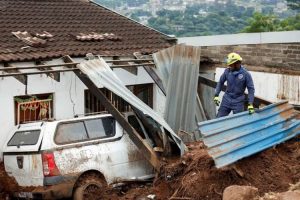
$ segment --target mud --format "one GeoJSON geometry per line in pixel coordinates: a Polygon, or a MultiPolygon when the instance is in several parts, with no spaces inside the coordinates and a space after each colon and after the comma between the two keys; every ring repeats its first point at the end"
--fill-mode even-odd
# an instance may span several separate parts
{"type": "Polygon", "coordinates": [[[14,179],[9,177],[6,173],[4,169],[4,166],[2,162],[0,164],[0,199],[4,199],[10,195],[11,193],[11,191],[16,191],[18,188],[18,186],[15,180],[14,179]]]}
{"type": "Polygon", "coordinates": [[[257,187],[260,195],[270,192],[283,192],[288,190],[291,184],[299,183],[300,177],[300,136],[285,143],[272,148],[244,159],[224,169],[216,169],[213,161],[207,153],[205,147],[201,142],[191,143],[188,145],[189,151],[179,160],[166,163],[161,172],[154,182],[152,186],[142,189],[132,189],[118,199],[143,199],[150,194],[155,194],[157,199],[182,199],[221,200],[224,189],[231,185],[245,185],[257,187]],[[132,198],[134,194],[139,194],[139,198],[132,198]]]}
{"type": "MultiPolygon", "coordinates": [[[[94,199],[114,199],[127,200],[131,199],[142,200],[148,199],[147,195],[155,195],[156,200],[174,199],[215,200],[221,200],[224,189],[229,186],[234,185],[246,185],[258,188],[260,197],[266,193],[273,192],[278,193],[288,191],[290,184],[294,184],[300,181],[300,136],[287,142],[247,158],[241,160],[234,165],[221,169],[215,168],[213,160],[207,153],[205,146],[201,142],[197,142],[188,144],[189,151],[180,159],[165,160],[160,172],[152,183],[137,183],[113,189],[107,188],[105,192],[101,191],[95,193],[94,199]]],[[[3,165],[0,165],[0,198],[4,197],[9,192],[8,188],[13,188],[17,187],[14,180],[5,178],[3,172],[3,165]]]]}

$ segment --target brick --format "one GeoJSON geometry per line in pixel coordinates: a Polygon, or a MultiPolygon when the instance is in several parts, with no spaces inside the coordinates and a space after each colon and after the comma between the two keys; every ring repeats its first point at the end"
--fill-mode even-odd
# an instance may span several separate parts
{"type": "Polygon", "coordinates": [[[272,48],[271,53],[278,53],[282,54],[282,50],[280,49],[273,49],[272,48]]]}
{"type": "Polygon", "coordinates": [[[291,58],[290,59],[286,59],[288,63],[289,62],[299,62],[300,64],[300,60],[299,59],[295,59],[291,58]]]}
{"type": "Polygon", "coordinates": [[[293,50],[283,50],[283,53],[286,54],[292,53],[293,50]]]}
{"type": "MultiPolygon", "coordinates": [[[[295,54],[288,54],[287,56],[288,60],[290,58],[294,59],[292,58],[297,58],[297,55],[295,54]]],[[[300,54],[298,54],[299,55],[300,57],[300,54]]]]}
{"type": "Polygon", "coordinates": [[[298,46],[293,46],[289,45],[288,48],[289,49],[296,49],[294,50],[298,49],[298,46]]]}
{"type": "Polygon", "coordinates": [[[282,58],[274,58],[273,56],[272,61],[272,62],[281,63],[283,62],[282,58]]]}
{"type": "Polygon", "coordinates": [[[292,53],[295,54],[300,54],[300,50],[293,50],[292,53]]]}

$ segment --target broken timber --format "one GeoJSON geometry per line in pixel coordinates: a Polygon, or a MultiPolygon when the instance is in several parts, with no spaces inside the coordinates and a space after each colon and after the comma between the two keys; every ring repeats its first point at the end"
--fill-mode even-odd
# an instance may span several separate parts
{"type": "MultiPolygon", "coordinates": [[[[154,67],[151,67],[147,65],[143,65],[143,67],[145,70],[154,81],[156,84],[158,86],[165,96],[166,96],[166,91],[163,85],[163,83],[161,79],[158,74],[157,74],[153,68],[154,67]]],[[[142,58],[143,56],[136,53],[134,53],[135,58],[136,58],[140,60],[148,60],[142,58]]],[[[156,65],[153,62],[155,61],[152,59],[148,59],[149,64],[153,64],[156,65]]]]}
{"type": "MultiPolygon", "coordinates": [[[[86,74],[83,73],[79,70],[74,70],[74,72],[77,76],[87,87],[90,91],[100,102],[112,115],[116,120],[124,129],[127,133],[131,139],[141,152],[144,156],[158,172],[159,168],[160,170],[160,162],[157,155],[156,154],[146,141],[144,141],[134,128],[133,128],[123,116],[106,97],[99,89],[89,78],[86,74]]],[[[65,56],[63,60],[67,63],[73,63],[73,61],[70,56],[65,56]]]]}

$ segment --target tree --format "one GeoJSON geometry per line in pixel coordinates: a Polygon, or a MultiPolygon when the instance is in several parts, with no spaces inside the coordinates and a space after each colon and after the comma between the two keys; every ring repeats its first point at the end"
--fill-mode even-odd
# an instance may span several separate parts
{"type": "Polygon", "coordinates": [[[300,10],[300,0],[286,0],[288,7],[293,10],[300,10]]]}
{"type": "Polygon", "coordinates": [[[253,17],[249,20],[249,25],[245,27],[242,31],[243,32],[264,32],[281,31],[300,30],[300,14],[297,15],[293,17],[289,17],[285,19],[281,20],[279,20],[276,16],[272,15],[264,15],[261,13],[254,13],[253,17]]]}
{"type": "Polygon", "coordinates": [[[276,31],[276,27],[277,19],[278,18],[273,15],[264,15],[261,13],[256,12],[252,15],[254,16],[248,20],[249,25],[242,30],[242,32],[269,32],[276,31]]]}

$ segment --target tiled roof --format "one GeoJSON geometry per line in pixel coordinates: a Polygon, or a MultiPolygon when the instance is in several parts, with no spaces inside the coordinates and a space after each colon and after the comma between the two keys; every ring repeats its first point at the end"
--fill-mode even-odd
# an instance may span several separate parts
{"type": "MultiPolygon", "coordinates": [[[[0,62],[34,60],[36,60],[59,57],[66,55],[75,56],[83,56],[89,53],[104,55],[118,56],[125,55],[132,55],[133,52],[152,53],[160,49],[168,47],[174,44],[174,40],[167,36],[142,25],[131,20],[105,8],[88,1],[78,0],[0,0],[0,62]],[[30,43],[15,36],[12,32],[18,32],[18,31],[30,33],[33,37],[39,33],[47,32],[54,36],[48,40],[44,46],[29,46],[30,43]],[[117,40],[104,39],[104,40],[81,41],[75,38],[80,34],[87,34],[92,33],[102,34],[106,33],[113,34],[119,39],[117,40]]],[[[30,39],[28,41],[36,41],[30,39]]]]}

